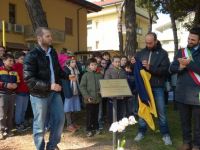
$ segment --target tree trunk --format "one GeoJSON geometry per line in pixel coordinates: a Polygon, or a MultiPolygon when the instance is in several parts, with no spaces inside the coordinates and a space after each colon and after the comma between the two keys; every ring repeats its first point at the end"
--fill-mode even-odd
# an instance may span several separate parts
{"type": "Polygon", "coordinates": [[[125,51],[125,55],[130,56],[134,55],[136,52],[137,47],[137,43],[136,26],[136,17],[135,4],[135,0],[125,0],[125,18],[126,34],[126,40],[125,51]]]}
{"type": "Polygon", "coordinates": [[[118,29],[119,43],[119,50],[121,53],[122,55],[123,53],[123,35],[122,26],[123,22],[122,24],[123,15],[124,1],[123,1],[120,8],[118,16],[118,29]]]}
{"type": "Polygon", "coordinates": [[[48,27],[48,25],[45,12],[43,10],[42,5],[40,0],[25,0],[25,4],[28,11],[29,16],[33,27],[34,32],[35,31],[37,27],[48,27]]]}
{"type": "Polygon", "coordinates": [[[175,18],[173,12],[170,12],[171,23],[172,25],[174,40],[174,56],[175,56],[178,50],[178,40],[177,29],[175,21],[175,18]]]}
{"type": "Polygon", "coordinates": [[[198,27],[196,26],[200,27],[200,3],[197,3],[196,6],[195,13],[195,17],[193,23],[193,27],[198,27]]]}
{"type": "Polygon", "coordinates": [[[148,13],[149,13],[149,32],[152,32],[152,28],[153,20],[153,16],[150,11],[150,9],[148,13]]]}

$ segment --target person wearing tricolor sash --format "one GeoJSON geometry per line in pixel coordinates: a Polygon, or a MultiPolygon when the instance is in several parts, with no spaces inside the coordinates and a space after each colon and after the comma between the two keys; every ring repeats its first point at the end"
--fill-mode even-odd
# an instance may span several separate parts
{"type": "Polygon", "coordinates": [[[200,28],[191,28],[188,38],[188,44],[186,48],[182,49],[179,50],[172,63],[169,68],[170,73],[178,73],[177,84],[175,93],[175,100],[177,103],[178,109],[180,113],[180,118],[181,122],[183,143],[178,149],[179,150],[200,150],[200,28]]]}

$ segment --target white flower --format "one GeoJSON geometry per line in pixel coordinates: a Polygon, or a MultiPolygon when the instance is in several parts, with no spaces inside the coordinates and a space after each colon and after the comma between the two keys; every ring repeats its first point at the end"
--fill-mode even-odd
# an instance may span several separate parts
{"type": "Polygon", "coordinates": [[[123,118],[122,121],[123,124],[126,128],[129,124],[129,122],[128,118],[123,118]]]}
{"type": "Polygon", "coordinates": [[[129,120],[128,118],[129,122],[129,125],[133,125],[137,123],[137,121],[136,121],[134,116],[129,116],[129,120]]]}
{"type": "Polygon", "coordinates": [[[119,123],[118,122],[114,122],[114,124],[113,122],[109,130],[110,131],[115,132],[119,131],[118,130],[119,123]]]}
{"type": "Polygon", "coordinates": [[[118,132],[122,132],[125,128],[125,126],[123,122],[121,121],[119,121],[118,128],[118,132]]]}

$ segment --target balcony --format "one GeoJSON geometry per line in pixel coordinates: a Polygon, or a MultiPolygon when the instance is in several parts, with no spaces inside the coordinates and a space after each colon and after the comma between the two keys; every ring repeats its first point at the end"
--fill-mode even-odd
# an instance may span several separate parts
{"type": "MultiPolygon", "coordinates": [[[[55,29],[50,29],[52,33],[53,39],[53,43],[58,44],[64,43],[65,41],[65,33],[66,32],[55,29]]],[[[36,39],[34,34],[33,29],[31,25],[26,25],[24,28],[24,35],[26,42],[32,42],[36,41],[36,39]]]]}

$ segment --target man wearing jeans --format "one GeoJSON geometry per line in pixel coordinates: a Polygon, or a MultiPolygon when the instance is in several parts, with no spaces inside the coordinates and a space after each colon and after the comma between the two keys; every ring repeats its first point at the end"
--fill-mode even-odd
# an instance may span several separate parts
{"type": "MultiPolygon", "coordinates": [[[[152,88],[152,90],[154,97],[157,111],[158,115],[160,131],[162,135],[162,139],[165,145],[172,145],[172,142],[169,134],[168,123],[166,116],[165,110],[164,91],[164,85],[166,78],[167,72],[168,74],[169,60],[168,55],[166,51],[162,49],[160,42],[157,39],[157,37],[155,33],[150,32],[146,35],[145,40],[146,44],[146,48],[137,53],[136,58],[141,61],[145,70],[149,72],[151,75],[150,83],[152,88]]],[[[140,118],[139,121],[139,131],[137,135],[134,140],[139,141],[144,138],[144,135],[147,129],[147,125],[145,121],[144,120],[140,118]]]]}
{"type": "Polygon", "coordinates": [[[62,100],[60,94],[61,88],[60,83],[60,79],[66,77],[60,66],[58,60],[56,51],[50,46],[52,43],[52,38],[51,33],[49,29],[43,27],[39,27],[36,31],[36,35],[38,44],[35,48],[26,55],[24,62],[24,78],[29,88],[30,92],[30,98],[34,116],[33,129],[34,140],[37,150],[44,150],[45,148],[44,133],[45,135],[45,125],[47,114],[49,118],[50,128],[49,142],[47,143],[46,150],[56,150],[58,149],[57,145],[60,141],[63,128],[64,124],[64,113],[62,100]]]}

